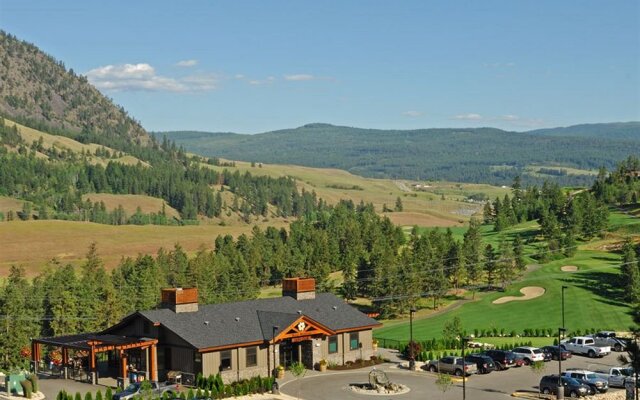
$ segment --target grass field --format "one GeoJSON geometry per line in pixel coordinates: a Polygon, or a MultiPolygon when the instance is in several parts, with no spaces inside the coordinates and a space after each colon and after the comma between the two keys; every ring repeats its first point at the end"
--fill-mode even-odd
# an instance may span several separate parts
{"type": "MultiPolygon", "coordinates": [[[[88,199],[92,202],[104,202],[108,211],[111,211],[121,205],[129,217],[136,212],[137,207],[140,207],[143,213],[159,213],[162,209],[162,207],[165,202],[161,199],[143,195],[119,195],[103,193],[90,193],[82,196],[83,202],[88,199]]],[[[173,208],[165,204],[165,211],[168,217],[180,218],[179,212],[173,208]]]]}
{"type": "Polygon", "coordinates": [[[18,200],[10,197],[0,196],[0,212],[4,213],[6,218],[7,213],[10,211],[15,211],[13,212],[21,211],[23,207],[24,201],[18,200]]]}
{"type": "MultiPolygon", "coordinates": [[[[445,322],[456,316],[460,318],[465,329],[471,332],[475,329],[504,329],[508,332],[515,329],[518,333],[527,328],[556,328],[561,325],[561,288],[564,284],[569,287],[565,292],[565,309],[566,327],[571,331],[594,328],[626,330],[632,322],[627,303],[623,299],[623,292],[618,278],[620,258],[620,254],[598,250],[592,250],[613,239],[608,237],[579,247],[576,255],[572,258],[554,261],[533,269],[520,281],[512,285],[504,292],[477,293],[475,300],[465,304],[454,310],[431,317],[421,318],[419,314],[414,322],[414,336],[422,340],[440,336],[445,322]],[[503,296],[519,296],[519,289],[525,286],[539,286],[545,288],[545,294],[535,299],[496,305],[492,301],[503,296]],[[561,267],[565,265],[574,265],[579,268],[578,272],[572,273],[562,272],[561,267]]],[[[373,333],[377,337],[408,341],[409,329],[406,319],[387,324],[373,333]]],[[[631,215],[612,213],[611,218],[612,229],[634,229],[640,225],[640,219],[631,215]]],[[[485,232],[486,241],[493,242],[501,235],[512,235],[512,230],[499,234],[485,232]]],[[[523,232],[532,232],[536,230],[535,223],[515,227],[523,232]]]]}
{"type": "MultiPolygon", "coordinates": [[[[30,276],[36,275],[54,257],[64,263],[78,264],[83,261],[89,245],[93,242],[97,242],[98,252],[108,268],[115,267],[122,257],[129,256],[134,257],[141,253],[155,254],[160,247],[171,248],[178,242],[187,252],[192,253],[202,246],[211,250],[216,236],[230,234],[235,236],[245,233],[249,234],[254,225],[221,226],[217,225],[177,226],[135,226],[131,225],[119,226],[97,224],[93,223],[48,220],[46,221],[17,221],[0,223],[0,276],[7,276],[10,265],[24,265],[30,276]]],[[[268,224],[278,228],[288,225],[285,221],[272,221],[268,224]]],[[[265,229],[264,223],[259,222],[255,224],[265,229]]]]}

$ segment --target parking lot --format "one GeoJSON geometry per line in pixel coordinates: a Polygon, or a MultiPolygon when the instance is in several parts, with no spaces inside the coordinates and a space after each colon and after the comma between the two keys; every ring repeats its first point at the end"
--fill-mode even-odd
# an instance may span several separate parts
{"type": "MultiPolygon", "coordinates": [[[[519,391],[526,391],[534,394],[538,393],[538,383],[543,375],[558,374],[558,361],[546,362],[544,371],[539,374],[534,373],[530,367],[512,368],[506,371],[498,371],[485,375],[473,375],[466,382],[466,398],[476,400],[487,400],[511,397],[512,393],[519,391]]],[[[282,385],[281,391],[286,394],[295,397],[299,395],[302,399],[311,400],[360,399],[368,397],[351,391],[350,384],[368,383],[368,375],[371,369],[367,368],[358,370],[343,372],[314,373],[302,379],[288,381],[282,385]]],[[[407,385],[412,390],[406,394],[381,396],[385,398],[418,399],[462,399],[462,383],[455,383],[444,395],[435,383],[436,375],[426,372],[413,372],[400,368],[397,363],[387,363],[377,367],[386,372],[391,382],[407,385]]],[[[601,359],[595,359],[579,356],[574,356],[570,359],[562,362],[563,370],[567,368],[602,369],[618,365],[617,358],[620,353],[613,353],[601,359]]],[[[612,388],[610,392],[619,391],[622,389],[612,388]]]]}

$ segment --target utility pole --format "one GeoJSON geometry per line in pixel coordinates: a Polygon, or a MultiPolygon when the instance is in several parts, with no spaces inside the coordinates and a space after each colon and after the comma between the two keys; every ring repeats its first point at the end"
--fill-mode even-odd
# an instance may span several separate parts
{"type": "Polygon", "coordinates": [[[409,369],[413,371],[415,368],[415,357],[414,353],[413,332],[413,316],[416,311],[416,309],[412,307],[410,310],[410,339],[409,348],[410,354],[409,365],[409,369]]]}
{"type": "Polygon", "coordinates": [[[466,400],[466,380],[467,376],[466,371],[466,366],[465,349],[468,338],[466,337],[461,337],[462,346],[463,374],[463,382],[462,380],[463,386],[462,384],[463,390],[463,400],[466,400]]]}
{"type": "Polygon", "coordinates": [[[558,333],[558,341],[559,355],[558,359],[559,363],[559,368],[557,394],[557,399],[560,400],[564,399],[564,387],[562,383],[562,349],[560,346],[560,342],[561,338],[565,331],[565,328],[561,327],[563,328],[559,328],[558,333]]]}

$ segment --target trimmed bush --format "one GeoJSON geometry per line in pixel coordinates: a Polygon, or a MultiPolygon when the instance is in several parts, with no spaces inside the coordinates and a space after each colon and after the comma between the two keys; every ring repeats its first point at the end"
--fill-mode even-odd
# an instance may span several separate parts
{"type": "Polygon", "coordinates": [[[105,392],[105,400],[112,400],[113,395],[110,387],[108,387],[105,392]]]}
{"type": "Polygon", "coordinates": [[[93,400],[93,397],[91,392],[87,392],[85,395],[84,400],[93,400]]]}
{"type": "Polygon", "coordinates": [[[30,399],[32,398],[33,388],[31,381],[30,381],[26,379],[22,381],[20,381],[20,385],[21,385],[23,389],[23,393],[26,398],[30,399]]]}
{"type": "Polygon", "coordinates": [[[99,390],[98,390],[95,397],[95,400],[103,400],[102,392],[99,390]]]}
{"type": "Polygon", "coordinates": [[[27,377],[27,379],[31,382],[32,386],[32,389],[34,393],[39,391],[39,383],[38,378],[36,374],[32,374],[27,377]]]}
{"type": "Polygon", "coordinates": [[[82,397],[80,393],[78,392],[76,392],[75,396],[75,400],[82,400],[82,397]]]}

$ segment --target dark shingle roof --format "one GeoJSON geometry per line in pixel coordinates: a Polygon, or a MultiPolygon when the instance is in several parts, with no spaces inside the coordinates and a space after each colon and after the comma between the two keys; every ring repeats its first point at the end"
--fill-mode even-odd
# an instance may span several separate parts
{"type": "Polygon", "coordinates": [[[259,341],[272,339],[273,326],[279,326],[276,335],[291,324],[303,314],[334,331],[375,325],[379,323],[329,293],[320,293],[312,300],[296,300],[289,296],[267,299],[262,299],[239,302],[208,305],[200,305],[198,312],[175,313],[168,309],[161,309],[139,312],[146,318],[167,328],[198,349],[259,341]]]}

